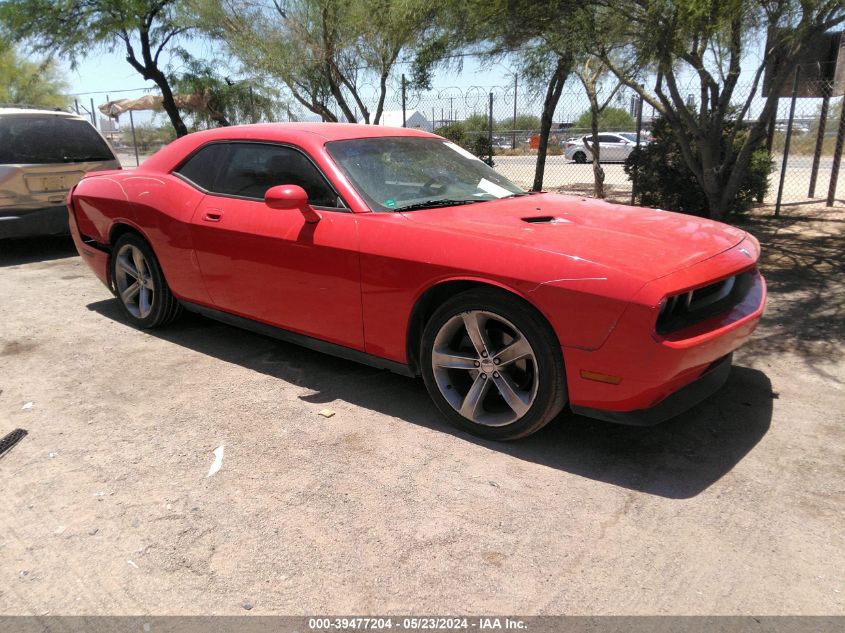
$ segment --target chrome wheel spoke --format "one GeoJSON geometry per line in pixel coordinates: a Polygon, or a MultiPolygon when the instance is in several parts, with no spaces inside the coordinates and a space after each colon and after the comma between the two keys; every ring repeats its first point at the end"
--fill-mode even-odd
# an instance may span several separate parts
{"type": "Polygon", "coordinates": [[[140,293],[141,287],[138,281],[137,281],[127,286],[121,293],[121,298],[124,304],[129,304],[140,293]]]}
{"type": "Polygon", "coordinates": [[[461,315],[466,331],[479,357],[480,356],[486,356],[490,346],[485,329],[486,319],[482,314],[476,311],[466,312],[461,315]]]}
{"type": "Polygon", "coordinates": [[[530,393],[527,393],[528,398],[524,398],[517,389],[508,375],[504,373],[499,373],[491,378],[502,397],[515,414],[520,417],[526,413],[530,407],[532,398],[530,393]]]}
{"type": "Polygon", "coordinates": [[[435,350],[432,354],[432,362],[434,366],[445,368],[470,370],[475,369],[478,365],[478,359],[474,356],[467,356],[457,352],[435,350]]]}
{"type": "Polygon", "coordinates": [[[442,396],[458,414],[477,425],[496,427],[506,426],[518,421],[529,412],[537,396],[540,380],[536,356],[527,338],[514,324],[498,314],[484,310],[468,310],[453,316],[443,323],[432,342],[430,362],[436,384],[442,396]]]}
{"type": "Polygon", "coordinates": [[[138,294],[138,308],[142,319],[150,313],[152,298],[152,293],[148,288],[142,287],[138,294]]]}
{"type": "Polygon", "coordinates": [[[498,361],[498,365],[503,366],[526,357],[534,355],[530,345],[524,337],[521,336],[498,352],[493,357],[494,361],[498,361]]]}
{"type": "Polygon", "coordinates": [[[476,419],[480,411],[480,406],[489,388],[489,381],[482,373],[476,376],[472,385],[464,398],[459,411],[461,415],[472,420],[476,419]]]}
{"type": "Polygon", "coordinates": [[[135,266],[133,262],[131,262],[127,256],[123,254],[117,258],[117,265],[122,271],[130,276],[134,279],[140,279],[140,274],[135,266]]]}
{"type": "Polygon", "coordinates": [[[131,251],[132,257],[136,270],[138,271],[139,279],[146,277],[148,273],[146,263],[143,255],[139,249],[132,247],[131,251]]]}

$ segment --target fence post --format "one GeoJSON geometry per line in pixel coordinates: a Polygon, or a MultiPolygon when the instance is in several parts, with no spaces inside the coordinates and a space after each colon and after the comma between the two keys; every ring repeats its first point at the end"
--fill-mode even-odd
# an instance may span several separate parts
{"type": "Polygon", "coordinates": [[[489,94],[489,104],[488,127],[488,140],[489,150],[488,165],[492,167],[494,162],[493,158],[493,94],[491,91],[489,94]]]}
{"type": "Polygon", "coordinates": [[[839,125],[832,166],[828,194],[826,204],[829,207],[833,206],[837,185],[843,149],[843,143],[845,143],[845,93],[843,93],[843,109],[840,115],[839,125]]]}
{"type": "Polygon", "coordinates": [[[406,80],[404,72],[401,77],[402,105],[402,126],[403,128],[407,127],[406,114],[406,80]]]}
{"type": "Polygon", "coordinates": [[[790,146],[792,129],[798,91],[800,71],[800,65],[796,65],[791,100],[789,116],[784,147],[784,156],[783,156],[779,182],[778,192],[775,209],[775,217],[779,217],[780,209],[788,159],[790,146]]]}
{"type": "Polygon", "coordinates": [[[78,99],[75,98],[74,101],[76,114],[79,115],[79,104],[78,99]]]}
{"type": "MultiPolygon", "coordinates": [[[[636,108],[636,145],[634,151],[639,153],[640,149],[642,123],[643,97],[638,97],[636,108]]],[[[638,165],[634,163],[632,184],[631,205],[635,204],[638,180],[638,165]]]]}
{"type": "Polygon", "coordinates": [[[514,73],[514,91],[513,114],[513,122],[512,145],[512,149],[516,150],[516,142],[517,120],[517,103],[518,77],[517,73],[514,73]]]}
{"type": "Polygon", "coordinates": [[[814,151],[809,188],[808,189],[808,197],[811,198],[815,197],[815,191],[824,138],[829,106],[830,94],[832,86],[825,81],[823,101],[821,107],[817,133],[816,145],[814,151]]]}
{"type": "Polygon", "coordinates": [[[136,168],[140,163],[139,158],[138,147],[135,130],[133,114],[131,108],[129,111],[130,125],[136,162],[136,168]]]}
{"type": "Polygon", "coordinates": [[[255,111],[254,94],[252,85],[249,85],[248,89],[249,91],[250,118],[250,123],[256,123],[255,111]]]}
{"type": "Polygon", "coordinates": [[[95,128],[99,129],[99,128],[96,121],[96,115],[94,107],[94,103],[93,96],[90,100],[91,112],[91,120],[92,124],[95,128]]]}

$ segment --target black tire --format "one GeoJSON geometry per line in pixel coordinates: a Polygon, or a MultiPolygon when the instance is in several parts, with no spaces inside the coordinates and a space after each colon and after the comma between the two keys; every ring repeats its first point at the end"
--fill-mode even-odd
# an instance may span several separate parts
{"type": "Polygon", "coordinates": [[[181,314],[182,308],[170,290],[156,256],[147,241],[136,233],[124,233],[113,245],[110,261],[110,271],[114,292],[123,313],[132,324],[143,329],[157,328],[173,321],[181,314]],[[119,259],[134,252],[130,249],[137,249],[143,257],[142,275],[145,281],[150,287],[148,291],[151,299],[142,306],[140,298],[142,290],[139,290],[136,301],[128,300],[122,295],[122,286],[133,285],[128,281],[135,279],[133,275],[121,269],[119,259]]]}
{"type": "MultiPolygon", "coordinates": [[[[558,414],[567,402],[566,380],[560,344],[550,325],[534,308],[518,297],[496,289],[479,288],[463,292],[449,299],[434,312],[424,327],[419,356],[421,372],[427,389],[434,402],[450,424],[475,435],[494,440],[514,440],[531,434],[542,428],[558,414]],[[484,330],[492,326],[512,326],[526,339],[533,353],[529,360],[522,361],[536,379],[533,390],[533,400],[527,410],[520,414],[515,408],[508,415],[518,416],[514,420],[497,426],[490,426],[464,416],[444,397],[441,385],[447,380],[446,389],[453,401],[465,399],[469,393],[462,395],[458,382],[462,380],[475,384],[477,378],[490,378],[488,388],[480,399],[482,416],[486,414],[487,402],[496,405],[496,400],[504,395],[492,388],[499,385],[500,374],[487,373],[496,368],[489,365],[490,359],[485,357],[486,369],[444,369],[438,364],[438,376],[432,361],[435,347],[442,353],[444,340],[460,341],[469,355],[475,354],[475,347],[465,347],[470,334],[468,329],[451,334],[449,328],[474,314],[482,314],[485,321],[484,330]],[[496,318],[502,319],[507,325],[497,322],[496,318]]],[[[494,347],[491,336],[489,330],[485,335],[494,347]]],[[[499,346],[500,351],[507,346],[506,342],[499,346]]],[[[495,350],[491,350],[490,358],[496,356],[495,350]]],[[[501,373],[504,363],[497,368],[501,373]]],[[[453,354],[451,347],[447,353],[453,354]]]]}
{"type": "Polygon", "coordinates": [[[573,156],[573,160],[578,164],[585,164],[587,161],[587,157],[584,151],[577,151],[573,156]]]}

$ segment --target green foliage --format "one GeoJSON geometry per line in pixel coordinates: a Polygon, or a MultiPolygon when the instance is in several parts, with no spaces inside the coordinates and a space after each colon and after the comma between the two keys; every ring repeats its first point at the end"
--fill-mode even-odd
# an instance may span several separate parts
{"type": "Polygon", "coordinates": [[[492,165],[492,147],[487,133],[482,130],[474,130],[468,129],[466,123],[461,122],[454,123],[435,129],[434,133],[441,136],[462,147],[478,157],[486,159],[488,163],[492,165]]]}
{"type": "MultiPolygon", "coordinates": [[[[708,200],[701,186],[684,159],[676,137],[665,119],[657,119],[654,124],[651,142],[640,149],[634,151],[627,160],[624,167],[626,173],[633,181],[633,172],[637,172],[638,203],[647,206],[658,207],[704,217],[711,215],[708,200]]],[[[735,213],[747,210],[760,194],[764,196],[768,189],[768,178],[773,168],[773,162],[764,147],[753,152],[750,165],[740,185],[739,190],[732,204],[722,210],[723,214],[735,213]]],[[[733,141],[736,148],[745,142],[748,130],[740,130],[733,141]]],[[[729,141],[729,134],[727,130],[723,132],[723,145],[729,141]]]]}
{"type": "MultiPolygon", "coordinates": [[[[606,107],[599,115],[598,119],[600,131],[626,131],[635,129],[636,122],[625,109],[610,107],[606,107]]],[[[591,111],[588,109],[583,112],[573,124],[573,128],[581,130],[590,130],[592,124],[591,111]]]]}
{"type": "Polygon", "coordinates": [[[183,62],[179,73],[170,75],[169,79],[177,93],[207,95],[209,112],[191,112],[194,129],[203,129],[217,125],[233,125],[265,121],[272,121],[278,118],[277,111],[288,106],[281,102],[279,92],[259,80],[243,81],[234,81],[226,77],[221,77],[216,69],[224,65],[218,60],[199,60],[180,50],[183,62]]]}
{"type": "Polygon", "coordinates": [[[415,44],[430,22],[431,3],[415,0],[296,0],[257,3],[252,0],[190,0],[198,21],[210,36],[222,42],[250,74],[268,76],[283,82],[299,104],[328,121],[336,121],[338,112],[349,121],[377,122],[382,113],[389,75],[400,54],[415,44]],[[378,102],[373,112],[360,93],[368,81],[378,85],[378,102]]]}
{"type": "Polygon", "coordinates": [[[4,0],[0,5],[0,35],[16,43],[25,43],[33,51],[69,59],[73,68],[82,59],[99,50],[119,51],[133,69],[146,79],[154,81],[162,91],[163,104],[177,133],[183,136],[187,131],[172,97],[172,92],[164,72],[159,65],[160,54],[190,34],[192,27],[183,10],[185,4],[179,0],[64,0],[60,2],[49,0],[4,0]]]}
{"type": "Polygon", "coordinates": [[[37,62],[21,59],[12,46],[4,47],[0,42],[0,103],[31,105],[47,108],[62,108],[68,106],[70,100],[63,94],[67,89],[67,85],[61,77],[55,63],[51,60],[37,62]]]}
{"type": "Polygon", "coordinates": [[[514,119],[510,117],[497,122],[494,127],[497,131],[504,132],[510,131],[515,129],[519,131],[535,131],[540,130],[541,122],[539,117],[531,114],[517,114],[515,127],[513,123],[514,119]]]}
{"type": "Polygon", "coordinates": [[[466,118],[463,122],[465,128],[470,131],[481,131],[489,129],[489,116],[485,113],[474,113],[466,118]]]}
{"type": "MultiPolygon", "coordinates": [[[[158,125],[154,123],[139,123],[135,125],[135,132],[134,141],[137,145],[139,152],[144,153],[150,153],[156,151],[176,138],[175,132],[172,126],[168,125],[158,125]]],[[[121,138],[123,143],[130,146],[133,145],[133,138],[132,131],[129,125],[122,125],[121,138]]]]}
{"type": "Polygon", "coordinates": [[[462,123],[452,123],[445,126],[435,129],[434,133],[441,136],[462,147],[469,150],[470,138],[466,126],[462,123]]]}

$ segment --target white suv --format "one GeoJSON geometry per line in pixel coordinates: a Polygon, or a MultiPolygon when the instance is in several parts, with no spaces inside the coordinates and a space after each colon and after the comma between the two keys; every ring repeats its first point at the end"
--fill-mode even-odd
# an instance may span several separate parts
{"type": "Polygon", "coordinates": [[[63,111],[40,110],[14,107],[0,108],[0,239],[51,234],[68,233],[68,214],[65,204],[67,193],[89,171],[120,169],[120,164],[107,142],[86,118],[63,111]]]}

